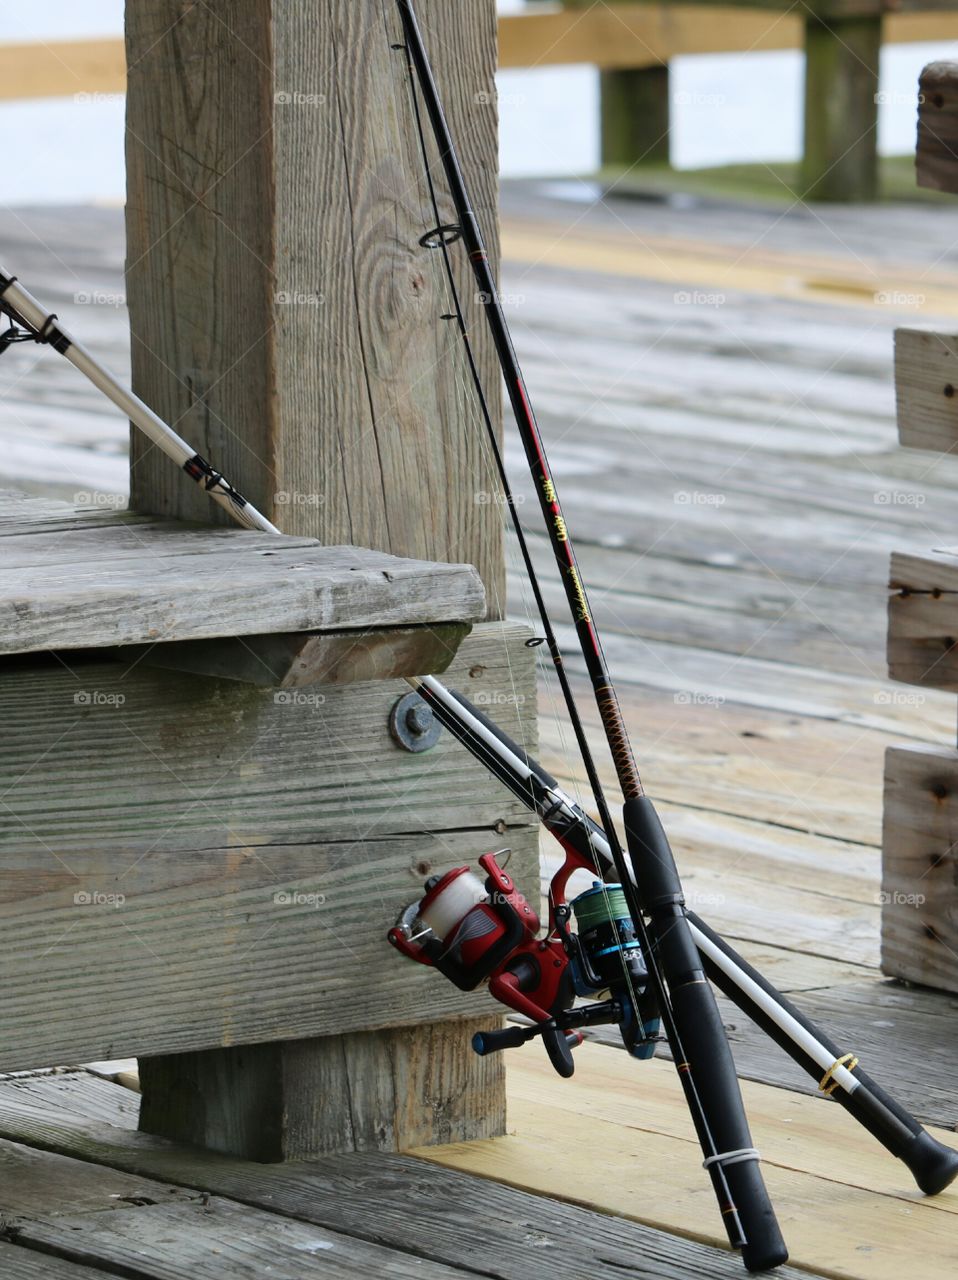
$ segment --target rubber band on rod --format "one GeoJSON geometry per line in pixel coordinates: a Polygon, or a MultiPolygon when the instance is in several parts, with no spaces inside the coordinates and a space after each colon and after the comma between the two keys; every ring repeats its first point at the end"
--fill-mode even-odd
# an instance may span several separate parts
{"type": "Polygon", "coordinates": [[[834,1078],[835,1071],[840,1067],[844,1067],[851,1072],[859,1063],[859,1059],[852,1053],[848,1053],[836,1059],[827,1070],[819,1083],[819,1090],[827,1097],[832,1095],[839,1085],[839,1081],[834,1078]]]}
{"type": "Polygon", "coordinates": [[[707,1170],[715,1164],[727,1165],[749,1161],[761,1161],[761,1156],[756,1148],[744,1148],[706,1158],[703,1162],[703,1168],[707,1170]]]}

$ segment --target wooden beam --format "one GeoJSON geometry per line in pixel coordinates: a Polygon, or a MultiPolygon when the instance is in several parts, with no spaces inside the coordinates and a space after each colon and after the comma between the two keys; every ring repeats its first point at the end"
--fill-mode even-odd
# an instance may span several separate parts
{"type": "Polygon", "coordinates": [[[879,62],[882,40],[882,19],[880,15],[843,18],[807,16],[805,23],[806,72],[805,77],[804,142],[801,193],[804,199],[834,201],[872,201],[878,196],[878,160],[877,141],[879,62]]]}
{"type": "Polygon", "coordinates": [[[928,65],[923,69],[920,79],[916,173],[919,186],[951,193],[958,194],[958,62],[940,61],[928,65]]]}
{"type": "MultiPolygon", "coordinates": [[[[613,15],[605,5],[576,16],[563,11],[509,15],[499,17],[499,66],[503,69],[589,64],[608,69],[658,65],[680,55],[803,48],[803,21],[794,11],[764,12],[727,4],[684,4],[626,3],[617,5],[613,15]]],[[[124,93],[126,89],[126,59],[124,42],[118,38],[47,43],[26,42],[0,45],[0,101],[124,93]]],[[[929,13],[930,0],[915,10],[897,8],[884,19],[884,45],[958,40],[958,19],[953,0],[929,13]]]]}
{"type": "Polygon", "coordinates": [[[123,95],[126,91],[126,60],[124,42],[118,38],[74,41],[0,43],[0,100],[4,101],[76,96],[78,101],[104,95],[123,95]]]}
{"type": "MultiPolygon", "coordinates": [[[[431,752],[408,754],[391,739],[390,712],[409,686],[384,680],[283,694],[230,682],[102,662],[21,661],[0,680],[0,775],[18,782],[5,796],[0,827],[0,966],[7,975],[0,1015],[0,1071],[137,1055],[149,1056],[380,1030],[369,1043],[372,1062],[390,1079],[400,1064],[378,1059],[406,1042],[388,1043],[381,1029],[465,1016],[496,1015],[490,998],[461,992],[439,974],[400,959],[386,943],[385,933],[430,875],[474,860],[492,848],[511,846],[516,878],[534,901],[538,884],[538,827],[525,808],[444,732],[431,752]],[[15,963],[29,951],[31,967],[15,963]]],[[[535,751],[534,659],[525,628],[485,623],[466,640],[447,678],[452,687],[493,710],[506,732],[535,751]]],[[[474,1058],[468,1043],[449,1030],[469,1065],[474,1058]]]]}
{"type": "Polygon", "coordinates": [[[892,747],[886,752],[882,881],[882,971],[889,976],[951,991],[958,991],[958,795],[958,751],[948,748],[924,745],[892,747]]]}
{"type": "Polygon", "coordinates": [[[952,553],[932,552],[922,556],[905,553],[893,553],[891,558],[887,653],[889,672],[892,679],[921,687],[958,692],[958,548],[953,548],[952,553]]]}
{"type": "Polygon", "coordinates": [[[304,1160],[348,1150],[400,1151],[418,1145],[500,1135],[499,1098],[504,1082],[504,1056],[492,1055],[474,1061],[465,1054],[475,1033],[499,1025],[500,1018],[489,1010],[458,1021],[355,1032],[338,1038],[333,1036],[139,1060],[142,1092],[141,1128],[177,1141],[261,1162],[304,1160]],[[392,1068],[388,1073],[378,1070],[384,1052],[392,1068]],[[448,1099],[437,1114],[434,1103],[437,1098],[448,1099]]]}
{"type": "Polygon", "coordinates": [[[931,450],[945,455],[958,449],[958,335],[945,334],[924,330],[902,328],[896,330],[894,365],[899,439],[902,446],[931,450]]]}

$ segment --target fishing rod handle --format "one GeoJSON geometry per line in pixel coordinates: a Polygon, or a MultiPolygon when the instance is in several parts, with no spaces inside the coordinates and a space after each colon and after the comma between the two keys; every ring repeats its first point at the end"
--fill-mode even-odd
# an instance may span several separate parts
{"type": "Polygon", "coordinates": [[[734,1204],[722,1207],[725,1213],[737,1211],[745,1240],[741,1252],[748,1271],[762,1271],[784,1263],[788,1256],[753,1145],[737,1076],[723,1023],[688,922],[681,886],[669,843],[651,801],[645,796],[627,800],[622,811],[640,905],[649,920],[649,930],[668,986],[675,1022],[687,1060],[675,1063],[680,1075],[689,1074],[694,1082],[711,1135],[702,1144],[706,1167],[713,1176],[721,1166],[734,1204]]]}
{"type": "MultiPolygon", "coordinates": [[[[843,1057],[842,1049],[691,910],[687,915],[708,976],[713,983],[806,1072],[819,1083],[828,1066],[843,1057]]],[[[958,1177],[958,1154],[932,1137],[912,1115],[858,1067],[845,1076],[854,1089],[839,1088],[831,1095],[896,1157],[904,1161],[925,1194],[936,1194],[958,1177]]],[[[535,794],[561,795],[558,781],[520,745],[463,696],[430,677],[416,683],[444,726],[523,802],[535,811],[535,794]],[[482,739],[465,730],[465,719],[475,723],[482,739]],[[537,786],[525,780],[526,770],[537,786]]],[[[568,813],[557,827],[557,816],[545,818],[545,825],[565,844],[574,846],[584,856],[597,857],[601,876],[607,878],[613,873],[604,831],[570,799],[568,813]]],[[[839,1068],[835,1078],[844,1078],[839,1068]]]]}
{"type": "Polygon", "coordinates": [[[857,1120],[888,1150],[908,1167],[920,1189],[927,1195],[937,1194],[958,1177],[958,1152],[938,1141],[898,1102],[873,1080],[857,1063],[848,1067],[853,1083],[851,1088],[830,1089],[822,1063],[800,1048],[794,1038],[744,989],[742,977],[738,981],[708,954],[713,948],[722,953],[746,979],[760,988],[774,1003],[822,1046],[835,1064],[851,1057],[739,955],[713,930],[693,913],[689,913],[690,920],[709,947],[703,950],[707,974],[717,986],[804,1069],[835,1100],[857,1120]]]}

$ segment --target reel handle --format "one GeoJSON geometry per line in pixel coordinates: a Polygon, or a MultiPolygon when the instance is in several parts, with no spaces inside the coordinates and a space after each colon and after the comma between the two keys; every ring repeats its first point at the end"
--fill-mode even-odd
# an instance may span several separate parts
{"type": "Polygon", "coordinates": [[[530,1027],[516,1025],[493,1031],[476,1033],[472,1040],[472,1047],[477,1054],[482,1056],[520,1046],[541,1035],[551,1061],[557,1072],[566,1079],[574,1074],[572,1050],[582,1042],[583,1038],[580,1033],[561,1031],[551,1018],[547,1023],[539,1023],[530,1027]]]}

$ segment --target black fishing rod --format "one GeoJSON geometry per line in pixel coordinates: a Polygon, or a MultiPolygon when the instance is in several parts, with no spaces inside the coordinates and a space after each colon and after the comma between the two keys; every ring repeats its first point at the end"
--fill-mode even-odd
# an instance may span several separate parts
{"type": "Polygon", "coordinates": [[[762,1178],[723,1024],[690,930],[682,890],[671,849],[650,799],[645,795],[626,726],[594,622],[569,531],[501,303],[477,216],[472,205],[412,2],[397,0],[406,42],[433,131],[457,220],[456,227],[437,227],[434,234],[448,244],[461,238],[472,268],[567,599],[623,797],[623,816],[634,879],[620,863],[616,868],[637,935],[652,942],[645,949],[647,963],[662,965],[670,1008],[665,1023],[673,1055],[732,1246],[740,1248],[749,1270],[768,1269],[787,1260],[787,1252],[762,1178]]]}
{"type": "MultiPolygon", "coordinates": [[[[814,1080],[823,1096],[834,1099],[910,1170],[919,1188],[927,1195],[937,1195],[958,1177],[958,1153],[931,1136],[920,1123],[864,1071],[856,1054],[842,1049],[694,912],[689,912],[689,924],[708,976],[720,990],[800,1066],[814,1080]]],[[[416,682],[419,692],[441,724],[528,808],[579,866],[593,865],[606,879],[615,873],[614,861],[603,830],[538,762],[462,694],[448,689],[432,676],[416,682]]],[[[484,1051],[510,1047],[509,1041],[497,1042],[494,1033],[483,1040],[484,1051]]]]}

